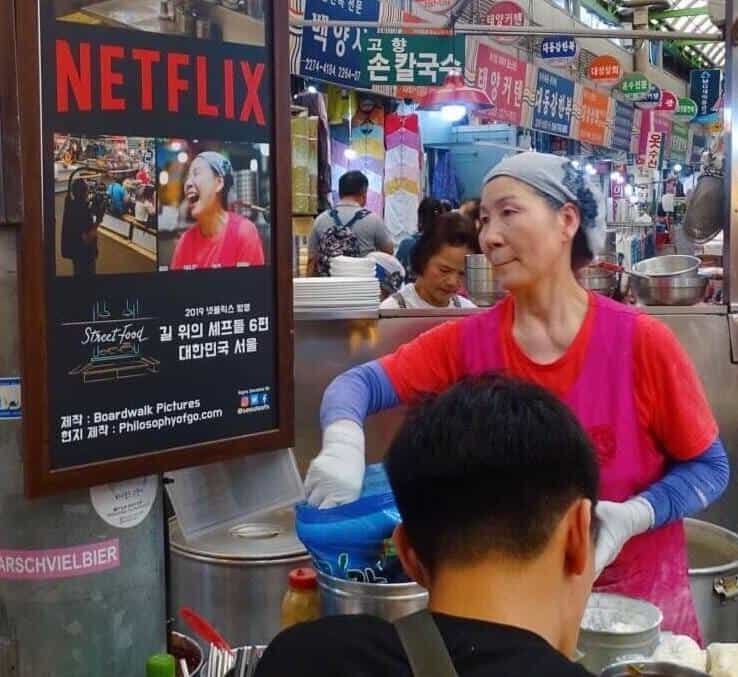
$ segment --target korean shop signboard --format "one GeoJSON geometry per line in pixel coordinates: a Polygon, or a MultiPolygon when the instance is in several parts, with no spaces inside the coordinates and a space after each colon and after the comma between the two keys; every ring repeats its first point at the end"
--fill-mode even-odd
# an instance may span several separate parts
{"type": "Polygon", "coordinates": [[[538,130],[565,137],[570,137],[575,91],[575,82],[544,69],[539,69],[538,72],[532,121],[532,128],[538,130]]]}
{"type": "Polygon", "coordinates": [[[609,121],[611,99],[607,94],[593,88],[582,86],[580,90],[581,94],[581,102],[579,108],[579,117],[576,138],[583,142],[601,146],[605,146],[608,121],[609,121]]]}
{"type": "Polygon", "coordinates": [[[25,202],[22,261],[25,278],[21,296],[24,361],[24,432],[28,494],[38,495],[125,479],[285,446],[292,442],[292,317],[290,209],[289,95],[287,61],[279,56],[287,51],[287,0],[273,0],[238,43],[136,30],[136,26],[77,23],[53,2],[16,4],[19,29],[28,39],[23,43],[18,78],[30,90],[20,110],[24,136],[41,139],[38,148],[26,148],[23,160],[25,202]]]}
{"type": "Polygon", "coordinates": [[[363,57],[363,68],[371,85],[390,85],[441,86],[449,73],[463,69],[465,60],[465,41],[464,36],[449,37],[424,35],[378,34],[365,40],[363,57]]]}
{"type": "Polygon", "coordinates": [[[482,43],[478,45],[476,53],[476,87],[486,91],[494,105],[490,115],[495,121],[518,125],[522,124],[524,94],[528,69],[528,64],[506,53],[482,43]]]}

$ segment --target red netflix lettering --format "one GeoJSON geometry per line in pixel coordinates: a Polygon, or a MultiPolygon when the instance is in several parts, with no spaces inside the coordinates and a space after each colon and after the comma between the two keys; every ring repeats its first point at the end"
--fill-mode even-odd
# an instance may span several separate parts
{"type": "Polygon", "coordinates": [[[241,71],[246,87],[246,97],[243,104],[240,117],[240,121],[248,121],[253,113],[257,123],[261,126],[265,124],[264,114],[258,94],[265,67],[263,63],[258,63],[253,73],[249,62],[241,62],[241,71]]]}
{"type": "Polygon", "coordinates": [[[229,119],[234,119],[235,115],[234,90],[234,62],[230,59],[224,59],[224,104],[225,116],[229,119]]]}
{"type": "Polygon", "coordinates": [[[159,62],[161,58],[160,54],[157,50],[139,49],[132,49],[132,58],[140,62],[141,84],[141,110],[150,112],[153,108],[153,64],[159,62]]]}
{"type": "Polygon", "coordinates": [[[167,57],[168,100],[168,110],[171,112],[179,112],[179,93],[189,90],[189,81],[181,78],[179,74],[179,70],[180,66],[188,65],[190,60],[188,55],[180,53],[169,53],[167,57]]]}
{"type": "Polygon", "coordinates": [[[123,84],[123,74],[113,71],[112,63],[114,59],[121,59],[124,55],[124,47],[116,46],[100,45],[100,59],[101,109],[104,111],[121,111],[126,109],[126,100],[119,98],[113,96],[113,86],[123,84]]]}
{"type": "Polygon", "coordinates": [[[79,46],[79,68],[77,68],[69,43],[65,40],[57,39],[56,44],[56,71],[57,111],[62,112],[69,112],[69,90],[71,89],[80,111],[92,111],[92,99],[91,44],[82,42],[79,46]]]}
{"type": "Polygon", "coordinates": [[[196,56],[196,78],[197,100],[197,113],[202,116],[215,117],[219,116],[219,111],[218,106],[208,103],[207,99],[208,87],[207,88],[208,80],[207,57],[203,56],[196,56]]]}

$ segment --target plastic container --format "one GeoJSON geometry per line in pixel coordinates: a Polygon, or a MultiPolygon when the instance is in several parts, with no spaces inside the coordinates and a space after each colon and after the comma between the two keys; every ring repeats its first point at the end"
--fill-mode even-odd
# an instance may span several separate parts
{"type": "Polygon", "coordinates": [[[299,623],[315,620],[320,617],[320,599],[317,576],[315,570],[309,567],[293,569],[288,576],[288,587],[282,602],[281,612],[282,628],[284,629],[299,623]]]}
{"type": "Polygon", "coordinates": [[[169,654],[155,654],[148,659],[146,665],[146,677],[175,677],[175,660],[173,656],[169,654]]]}
{"type": "Polygon", "coordinates": [[[234,460],[167,473],[174,482],[165,485],[177,516],[178,524],[185,541],[194,542],[211,533],[246,522],[252,517],[295,505],[305,499],[303,484],[291,448],[255,455],[234,460]]]}

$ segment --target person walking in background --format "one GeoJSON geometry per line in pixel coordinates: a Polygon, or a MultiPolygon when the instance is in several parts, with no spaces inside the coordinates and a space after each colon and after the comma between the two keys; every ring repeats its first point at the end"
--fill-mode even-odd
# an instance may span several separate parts
{"type": "Polygon", "coordinates": [[[65,202],[62,223],[62,256],[72,260],[74,276],[90,276],[96,273],[96,261],[98,254],[98,224],[89,203],[88,185],[84,179],[78,178],[73,181],[65,202]]]}
{"type": "Polygon", "coordinates": [[[377,251],[392,254],[394,249],[392,240],[382,219],[365,208],[369,183],[367,178],[361,171],[351,171],[344,174],[339,181],[339,202],[335,207],[320,214],[314,222],[308,241],[308,257],[307,272],[308,276],[329,276],[329,259],[338,256],[363,257],[372,252],[377,251]]]}
{"type": "Polygon", "coordinates": [[[415,281],[417,277],[417,272],[413,270],[412,262],[413,252],[417,244],[423,233],[429,230],[433,225],[438,217],[450,211],[449,207],[441,201],[431,197],[425,197],[421,202],[418,209],[418,213],[417,232],[401,242],[396,253],[396,257],[403,266],[406,272],[405,283],[411,283],[415,281]]]}
{"type": "Polygon", "coordinates": [[[122,183],[122,179],[117,176],[107,189],[107,195],[110,201],[110,213],[114,216],[119,218],[128,212],[129,197],[122,183]]]}

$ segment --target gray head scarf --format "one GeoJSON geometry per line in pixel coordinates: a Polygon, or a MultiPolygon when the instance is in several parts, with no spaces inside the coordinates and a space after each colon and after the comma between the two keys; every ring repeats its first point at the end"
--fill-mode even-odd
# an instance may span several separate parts
{"type": "Polygon", "coordinates": [[[224,190],[226,191],[227,203],[229,205],[236,200],[235,191],[233,187],[234,183],[233,168],[232,163],[226,157],[219,153],[214,151],[205,151],[197,155],[195,159],[201,159],[205,161],[212,170],[215,175],[224,178],[224,190]]]}
{"type": "Polygon", "coordinates": [[[488,173],[484,180],[483,186],[496,178],[504,176],[516,179],[534,188],[543,194],[562,204],[571,202],[579,208],[581,216],[581,231],[585,235],[590,252],[595,255],[603,249],[605,238],[605,210],[603,198],[599,190],[568,158],[555,155],[530,151],[518,154],[505,158],[488,173]]]}

